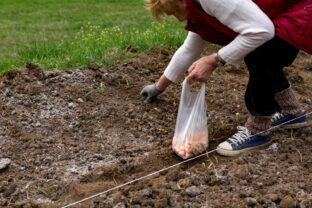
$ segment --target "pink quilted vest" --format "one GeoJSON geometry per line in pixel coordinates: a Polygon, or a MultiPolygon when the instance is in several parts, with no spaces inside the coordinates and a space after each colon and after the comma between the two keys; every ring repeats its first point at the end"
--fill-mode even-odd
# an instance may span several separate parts
{"type": "MultiPolygon", "coordinates": [[[[312,0],[253,0],[272,21],[275,27],[275,33],[277,35],[296,47],[305,51],[308,53],[312,54],[312,0]]],[[[188,22],[185,28],[190,31],[194,32],[201,36],[205,40],[215,44],[226,45],[238,35],[235,32],[221,23],[215,18],[207,14],[195,0],[186,0],[188,8],[188,22]]]]}

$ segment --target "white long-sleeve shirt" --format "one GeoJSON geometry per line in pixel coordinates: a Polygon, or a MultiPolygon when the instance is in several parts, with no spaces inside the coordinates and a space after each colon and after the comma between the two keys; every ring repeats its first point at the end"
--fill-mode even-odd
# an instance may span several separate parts
{"type": "MultiPolygon", "coordinates": [[[[219,56],[228,63],[233,64],[239,63],[246,55],[270,39],[274,37],[274,26],[271,20],[267,16],[255,3],[250,0],[198,0],[205,12],[209,15],[213,16],[223,24],[230,28],[238,34],[235,39],[218,51],[219,56]]],[[[195,33],[189,32],[183,44],[175,53],[165,71],[164,74],[168,79],[176,83],[182,76],[193,62],[197,60],[205,47],[208,43],[195,33]]]]}

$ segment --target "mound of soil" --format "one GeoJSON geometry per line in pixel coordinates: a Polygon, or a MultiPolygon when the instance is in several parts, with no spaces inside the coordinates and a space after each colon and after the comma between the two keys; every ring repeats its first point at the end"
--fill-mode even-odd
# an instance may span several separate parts
{"type": "MultiPolygon", "coordinates": [[[[172,85],[154,104],[145,103],[139,93],[143,86],[157,80],[174,52],[166,49],[155,49],[148,53],[112,67],[103,68],[92,66],[85,69],[71,69],[64,71],[44,71],[34,64],[27,64],[23,70],[6,72],[0,79],[0,158],[10,158],[10,166],[0,172],[0,207],[59,207],[103,191],[182,161],[170,149],[175,126],[181,88],[180,84],[172,85]]],[[[265,149],[248,153],[235,158],[225,158],[213,153],[209,155],[170,169],[81,203],[72,207],[249,207],[312,207],[312,156],[312,128],[308,127],[297,131],[275,131],[273,144],[265,149]]],[[[206,98],[208,108],[209,150],[215,149],[217,145],[237,130],[236,126],[243,125],[248,115],[244,105],[243,96],[249,74],[243,65],[218,69],[207,85],[206,98]]],[[[312,88],[311,57],[305,54],[300,54],[296,61],[287,71],[293,87],[306,111],[312,112],[312,88]]]]}

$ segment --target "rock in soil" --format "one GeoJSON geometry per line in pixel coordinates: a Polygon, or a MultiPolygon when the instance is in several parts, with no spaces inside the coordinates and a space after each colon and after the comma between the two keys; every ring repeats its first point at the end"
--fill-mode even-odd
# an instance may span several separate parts
{"type": "Polygon", "coordinates": [[[201,194],[201,192],[199,188],[195,186],[190,186],[192,187],[188,187],[186,190],[186,194],[191,197],[194,197],[200,194],[201,194]]]}
{"type": "Polygon", "coordinates": [[[1,158],[0,161],[0,171],[1,171],[5,169],[10,165],[11,161],[9,158],[1,158]]]}

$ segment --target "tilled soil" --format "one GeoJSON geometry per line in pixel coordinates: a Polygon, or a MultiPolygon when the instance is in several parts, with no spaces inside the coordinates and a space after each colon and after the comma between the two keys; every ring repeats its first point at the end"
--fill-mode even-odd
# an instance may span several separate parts
{"type": "MultiPolygon", "coordinates": [[[[8,158],[12,161],[9,167],[0,172],[0,207],[61,207],[84,198],[173,165],[183,161],[171,151],[171,140],[173,136],[181,88],[180,84],[173,85],[154,103],[145,103],[139,93],[143,86],[153,82],[161,75],[173,52],[166,49],[156,49],[113,67],[103,68],[92,66],[85,69],[71,69],[64,71],[43,71],[37,65],[27,64],[23,70],[6,72],[0,79],[0,158],[8,158]]],[[[221,157],[214,152],[208,155],[151,176],[75,205],[72,207],[204,207],[312,207],[312,128],[308,127],[295,131],[277,130],[272,133],[274,138],[272,145],[265,149],[251,152],[234,158],[221,157]]],[[[236,126],[243,125],[248,115],[245,107],[243,94],[248,80],[248,74],[243,64],[217,70],[206,86],[206,99],[208,107],[209,151],[214,150],[218,144],[236,131],[236,126]]],[[[286,70],[293,87],[307,113],[312,111],[312,57],[301,53],[295,63],[286,70]]]]}

